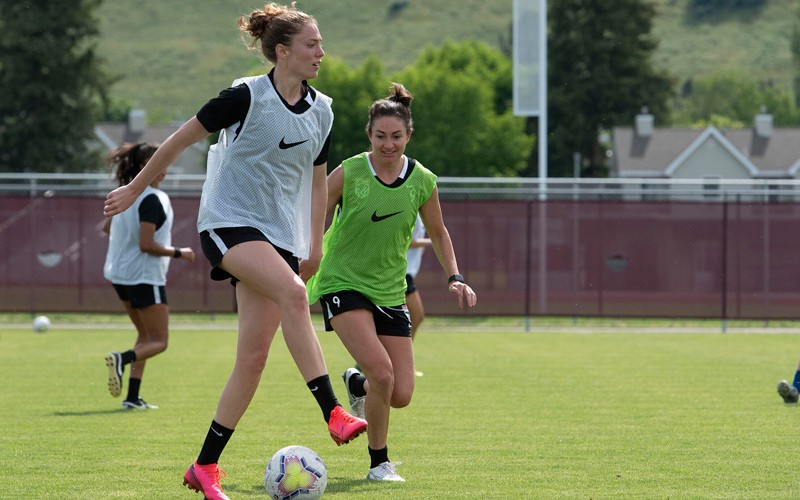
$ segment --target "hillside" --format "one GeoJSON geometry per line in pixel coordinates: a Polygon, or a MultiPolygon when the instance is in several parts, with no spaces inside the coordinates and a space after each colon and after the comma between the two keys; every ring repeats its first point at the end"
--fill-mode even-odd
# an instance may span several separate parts
{"type": "MultiPolygon", "coordinates": [[[[102,36],[100,50],[112,73],[122,76],[112,92],[147,109],[151,123],[188,118],[207,100],[237,77],[262,64],[257,54],[246,50],[239,37],[235,23],[236,17],[264,4],[250,0],[216,0],[212,2],[195,2],[188,0],[106,0],[100,10],[102,36]]],[[[495,46],[508,39],[512,13],[513,0],[407,0],[401,3],[394,0],[300,0],[297,5],[315,16],[320,24],[327,56],[345,60],[353,67],[358,66],[365,56],[374,52],[381,57],[389,73],[414,62],[421,48],[450,40],[479,39],[495,46]],[[392,5],[405,3],[406,7],[390,15],[392,5]]],[[[681,79],[726,68],[744,68],[788,88],[791,74],[789,43],[795,0],[768,0],[765,7],[752,15],[706,23],[697,23],[684,17],[686,0],[657,0],[659,12],[653,33],[662,41],[653,62],[681,79]]]]}
{"type": "Polygon", "coordinates": [[[791,80],[791,54],[789,42],[793,23],[797,20],[798,0],[767,0],[763,9],[744,12],[737,16],[700,22],[685,17],[687,0],[658,0],[658,14],[653,32],[660,44],[654,58],[654,64],[658,67],[667,69],[682,80],[694,76],[725,69],[736,69],[743,70],[764,79],[772,79],[776,84],[789,89],[791,80]]]}

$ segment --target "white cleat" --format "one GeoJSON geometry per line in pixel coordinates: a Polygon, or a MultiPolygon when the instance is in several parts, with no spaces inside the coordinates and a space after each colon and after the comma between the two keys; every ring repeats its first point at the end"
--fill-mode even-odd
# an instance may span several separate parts
{"type": "Polygon", "coordinates": [[[387,481],[404,482],[404,479],[396,473],[395,467],[401,463],[399,462],[385,462],[375,467],[370,469],[366,479],[374,481],[387,481]]]}
{"type": "Polygon", "coordinates": [[[139,410],[154,409],[158,409],[158,406],[149,404],[142,399],[140,398],[135,401],[126,401],[128,400],[122,402],[122,410],[139,410]]]}
{"type": "Polygon", "coordinates": [[[360,375],[360,372],[355,368],[348,368],[342,376],[345,384],[348,396],[350,409],[350,414],[359,418],[365,419],[365,408],[364,408],[366,396],[354,396],[350,390],[350,379],[355,375],[360,375]]]}
{"type": "Polygon", "coordinates": [[[120,353],[112,352],[105,357],[105,363],[109,370],[108,381],[108,390],[112,397],[119,397],[122,389],[123,366],[120,353]]]}

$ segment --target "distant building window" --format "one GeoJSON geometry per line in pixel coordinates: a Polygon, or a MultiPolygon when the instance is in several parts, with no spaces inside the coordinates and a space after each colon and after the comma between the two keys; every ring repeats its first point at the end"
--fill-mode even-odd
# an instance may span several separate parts
{"type": "Polygon", "coordinates": [[[721,176],[703,176],[703,198],[716,200],[721,198],[720,187],[721,176]]]}

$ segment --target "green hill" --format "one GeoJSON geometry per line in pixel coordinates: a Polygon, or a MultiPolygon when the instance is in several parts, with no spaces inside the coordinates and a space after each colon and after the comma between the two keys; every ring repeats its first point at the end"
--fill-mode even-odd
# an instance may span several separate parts
{"type": "MultiPolygon", "coordinates": [[[[148,110],[150,122],[166,122],[191,117],[203,103],[236,78],[263,64],[258,54],[245,50],[234,21],[264,2],[239,0],[192,1],[188,0],[106,0],[100,10],[101,35],[100,55],[105,58],[111,72],[123,78],[113,87],[113,95],[132,101],[148,110]]],[[[452,40],[479,39],[497,47],[509,38],[513,0],[301,0],[298,6],[316,17],[320,24],[327,56],[342,59],[355,68],[369,53],[377,53],[384,63],[388,73],[413,63],[422,48],[452,40]]],[[[685,16],[687,0],[657,0],[659,12],[653,32],[662,42],[653,62],[681,79],[728,68],[743,69],[788,88],[791,77],[789,41],[796,0],[767,0],[765,8],[739,17],[699,23],[685,16]]]]}

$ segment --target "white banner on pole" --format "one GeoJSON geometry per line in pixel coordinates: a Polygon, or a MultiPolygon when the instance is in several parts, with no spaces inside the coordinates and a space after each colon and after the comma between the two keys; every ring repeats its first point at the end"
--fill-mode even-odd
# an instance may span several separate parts
{"type": "Polygon", "coordinates": [[[546,17],[546,0],[514,0],[512,32],[513,42],[513,68],[514,72],[513,111],[516,116],[539,116],[542,110],[541,93],[541,86],[546,84],[546,74],[542,72],[546,65],[546,28],[543,21],[546,17]]]}

